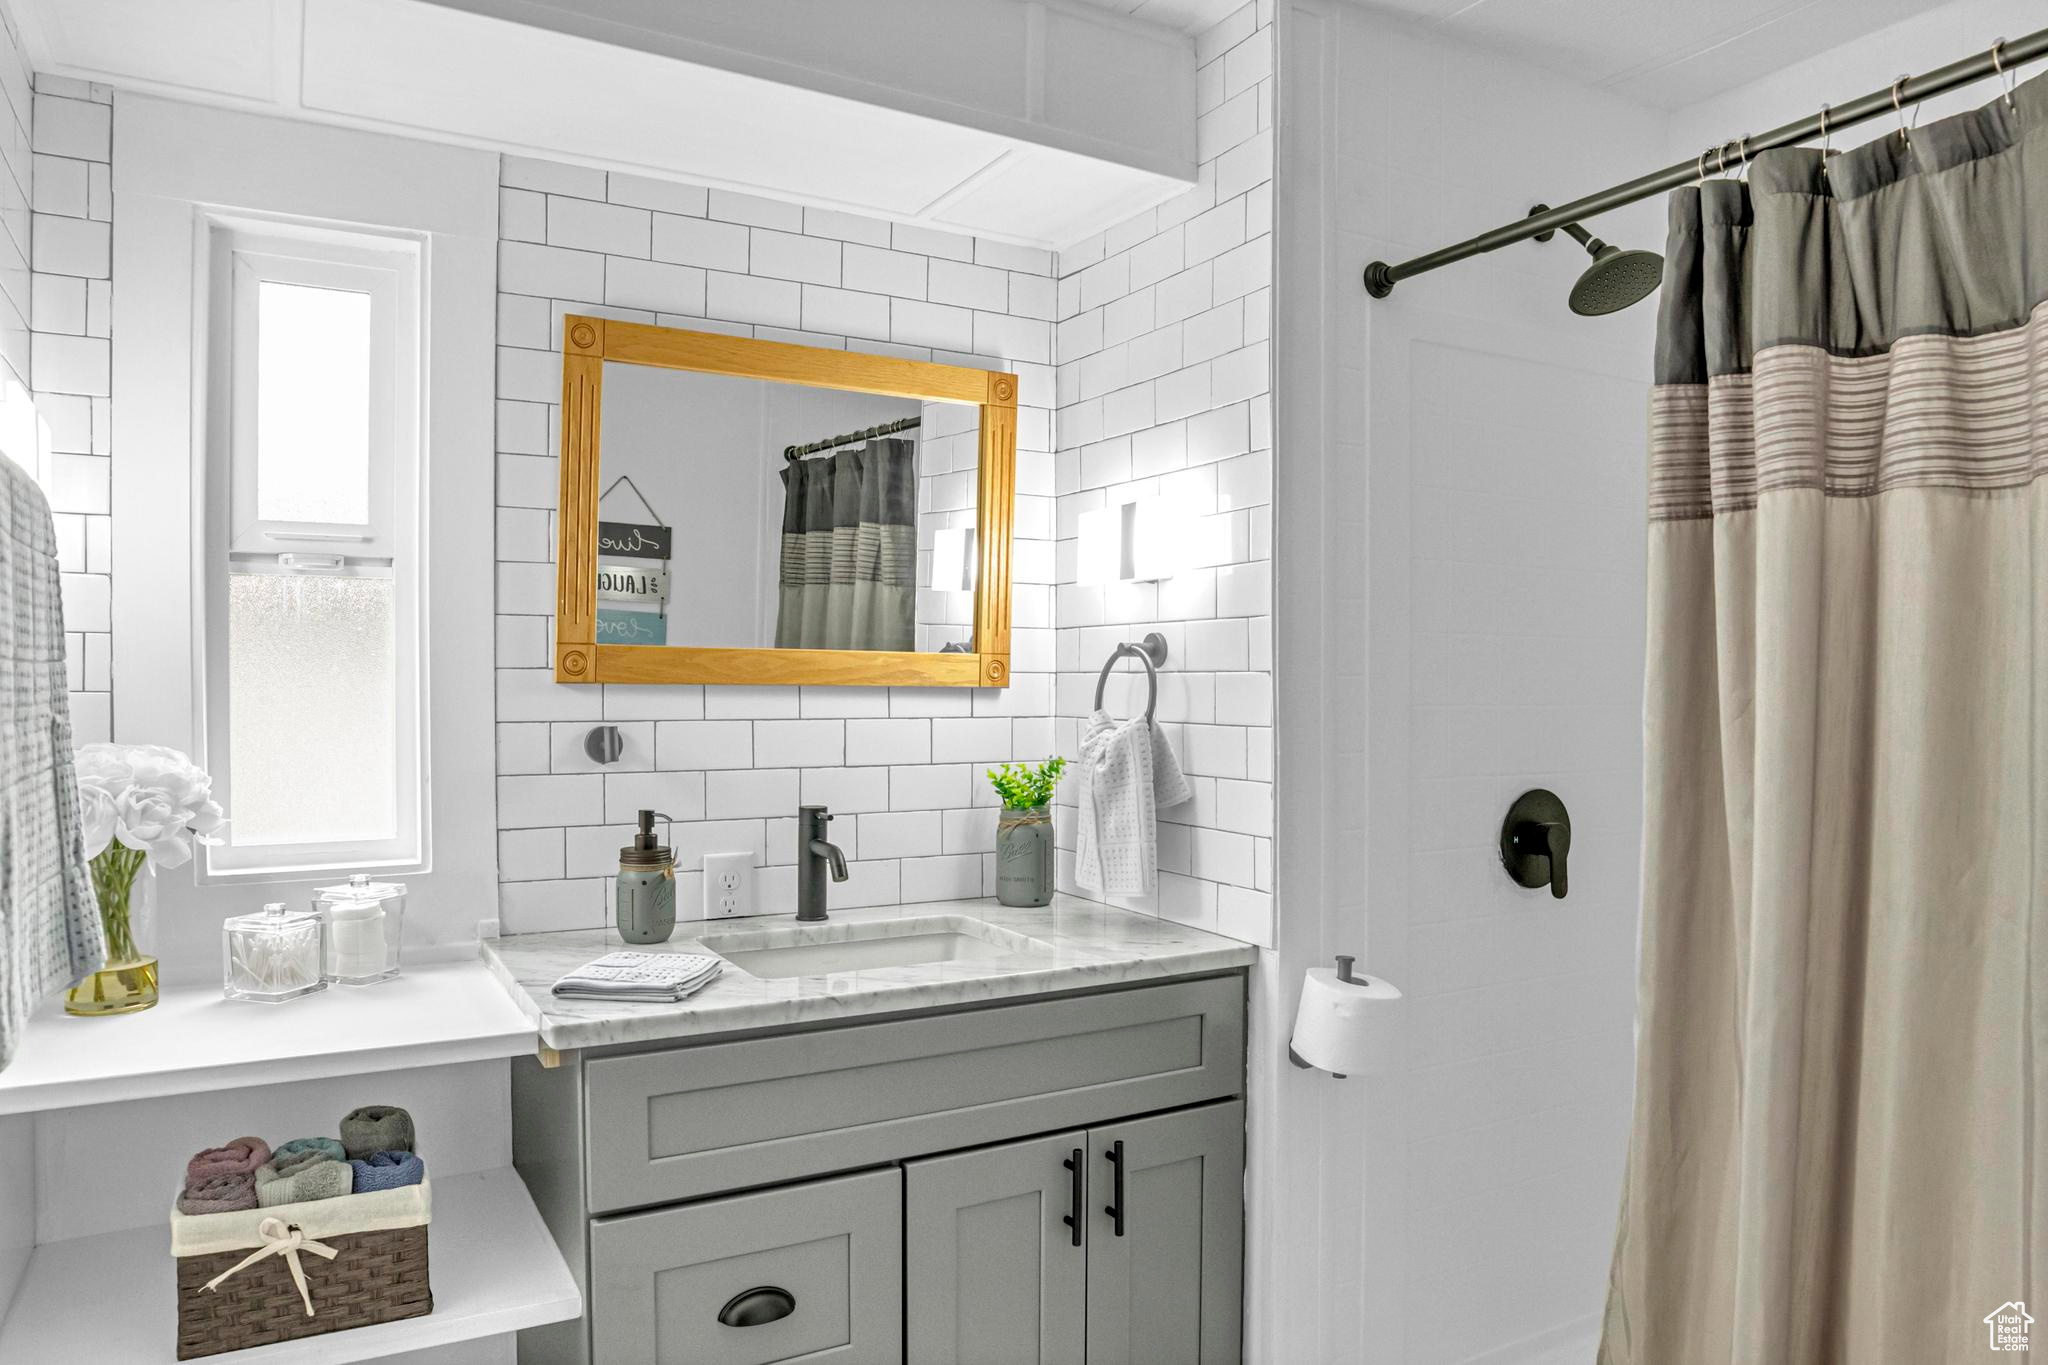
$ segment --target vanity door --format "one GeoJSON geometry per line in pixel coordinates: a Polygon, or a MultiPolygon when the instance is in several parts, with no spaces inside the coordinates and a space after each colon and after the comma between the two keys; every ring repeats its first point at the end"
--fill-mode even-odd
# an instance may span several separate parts
{"type": "Polygon", "coordinates": [[[1081,1365],[1085,1346],[1088,1133],[1076,1131],[906,1164],[905,1177],[907,1365],[1081,1365]]]}
{"type": "Polygon", "coordinates": [[[1087,1365],[1235,1365],[1241,1358],[1244,1106],[1239,1100],[1090,1129],[1087,1325],[1087,1365]]]}

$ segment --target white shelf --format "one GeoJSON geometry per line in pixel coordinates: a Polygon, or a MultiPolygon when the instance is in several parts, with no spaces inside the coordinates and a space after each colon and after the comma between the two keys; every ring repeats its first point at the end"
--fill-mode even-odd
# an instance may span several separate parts
{"type": "MultiPolygon", "coordinates": [[[[434,1180],[428,1264],[435,1308],[426,1316],[204,1357],[228,1365],[341,1365],[490,1336],[576,1317],[582,1311],[580,1294],[517,1173],[504,1168],[434,1180]]],[[[0,1362],[47,1362],[86,1358],[140,1365],[175,1362],[175,1271],[166,1223],[139,1229],[45,1244],[35,1250],[0,1334],[0,1362]]]]}
{"type": "Polygon", "coordinates": [[[532,1054],[537,1044],[536,1028],[480,959],[409,966],[397,979],[366,988],[334,986],[317,994],[277,1005],[228,1001],[215,986],[170,988],[156,1007],[135,1015],[77,1019],[62,1013],[61,998],[51,1000],[32,1018],[13,1063],[0,1074],[0,1115],[237,1087],[532,1054]]]}

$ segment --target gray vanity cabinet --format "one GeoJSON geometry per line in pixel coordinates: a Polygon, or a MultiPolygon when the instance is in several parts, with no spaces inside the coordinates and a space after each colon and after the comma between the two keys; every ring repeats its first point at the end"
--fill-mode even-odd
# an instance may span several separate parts
{"type": "Polygon", "coordinates": [[[907,1364],[912,1365],[1023,1365],[1083,1361],[1087,1274],[1085,1183],[1089,1141],[1087,1131],[1070,1132],[906,1164],[905,1197],[907,1364]],[[1081,1221],[1083,1237],[1076,1238],[1068,1218],[1081,1221]]]}
{"type": "Polygon", "coordinates": [[[590,1236],[592,1356],[600,1362],[688,1362],[692,1365],[754,1365],[797,1360],[845,1365],[894,1365],[902,1360],[902,1184],[900,1171],[894,1168],[646,1212],[593,1220],[590,1236]]]}
{"type": "Polygon", "coordinates": [[[1088,1245],[1087,1365],[1233,1365],[1240,1359],[1243,1203],[1244,1105],[1235,1101],[1092,1129],[1088,1245]]]}
{"type": "Polygon", "coordinates": [[[907,1365],[1234,1365],[1240,1357],[1244,1105],[1235,1101],[905,1164],[907,1365]]]}
{"type": "Polygon", "coordinates": [[[1246,979],[1237,971],[964,1009],[669,1044],[630,1044],[513,1063],[514,1161],[586,1298],[583,1318],[521,1332],[521,1365],[768,1365],[772,1362],[1073,1362],[1077,1365],[1233,1365],[1239,1354],[1246,979]]]}

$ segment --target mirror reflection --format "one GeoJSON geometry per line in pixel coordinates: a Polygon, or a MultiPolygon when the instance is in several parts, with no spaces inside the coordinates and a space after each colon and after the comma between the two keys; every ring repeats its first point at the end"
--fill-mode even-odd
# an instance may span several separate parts
{"type": "Polygon", "coordinates": [[[947,652],[972,651],[979,418],[978,407],[608,361],[603,373],[596,638],[600,644],[947,652]]]}

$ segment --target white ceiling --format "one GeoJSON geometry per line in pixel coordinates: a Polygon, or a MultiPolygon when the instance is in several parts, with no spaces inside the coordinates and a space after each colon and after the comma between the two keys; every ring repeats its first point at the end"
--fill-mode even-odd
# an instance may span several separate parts
{"type": "Polygon", "coordinates": [[[664,176],[1038,246],[1062,247],[1186,188],[1184,180],[1044,144],[821,91],[417,0],[13,0],[36,69],[182,98],[664,176]]]}
{"type": "MultiPolygon", "coordinates": [[[[1443,31],[1526,59],[1653,107],[1676,109],[1762,77],[1791,64],[1934,7],[1940,0],[1372,0],[1370,6],[1416,18],[1443,31]]],[[[1154,0],[1189,7],[1200,0],[1154,0]]],[[[1130,0],[1093,0],[1123,8],[1130,0]]]]}
{"type": "Polygon", "coordinates": [[[1250,0],[1084,0],[1084,2],[1134,18],[1172,28],[1188,34],[1196,34],[1218,22],[1240,8],[1250,0]]]}
{"type": "MultiPolygon", "coordinates": [[[[1654,107],[1674,110],[1742,85],[1817,53],[1934,7],[1942,0],[1355,0],[1362,5],[1419,20],[1446,33],[1531,61],[1654,107]]],[[[1239,9],[1246,0],[1084,0],[1092,5],[1194,34],[1239,9]]]]}

